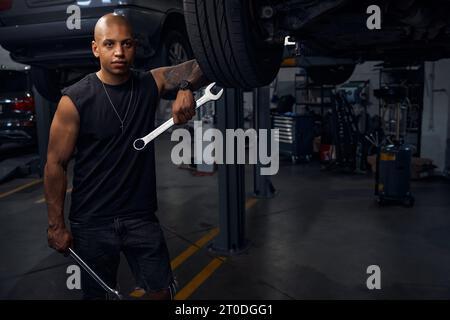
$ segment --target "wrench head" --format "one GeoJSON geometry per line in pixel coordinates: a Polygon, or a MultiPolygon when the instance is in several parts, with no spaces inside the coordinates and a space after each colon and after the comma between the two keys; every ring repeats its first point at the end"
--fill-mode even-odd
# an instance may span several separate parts
{"type": "Polygon", "coordinates": [[[141,139],[136,139],[133,144],[134,148],[139,151],[143,149],[146,145],[143,139],[139,138],[141,139]]]}
{"type": "Polygon", "coordinates": [[[222,88],[218,93],[214,94],[213,94],[211,90],[216,84],[216,82],[214,82],[210,84],[205,88],[205,95],[206,95],[212,100],[217,100],[222,96],[224,89],[222,88]]]}

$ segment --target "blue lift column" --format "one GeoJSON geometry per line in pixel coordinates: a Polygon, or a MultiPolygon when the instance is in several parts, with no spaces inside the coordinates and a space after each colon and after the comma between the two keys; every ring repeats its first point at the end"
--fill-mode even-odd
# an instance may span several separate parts
{"type": "MultiPolygon", "coordinates": [[[[260,141],[259,133],[259,129],[264,129],[268,130],[267,150],[271,150],[271,137],[270,98],[270,88],[267,86],[258,88],[253,91],[253,126],[258,134],[258,141],[260,141]]],[[[275,194],[275,189],[271,181],[270,175],[261,175],[261,168],[269,165],[261,164],[258,151],[257,163],[254,166],[253,177],[254,193],[254,197],[259,198],[272,198],[275,194]]]]}
{"type": "MultiPolygon", "coordinates": [[[[248,243],[245,237],[245,164],[236,164],[237,145],[234,142],[235,150],[235,159],[234,164],[218,164],[219,188],[219,227],[220,231],[214,242],[209,246],[209,250],[220,255],[235,255],[243,252],[248,248],[248,243]]],[[[216,107],[217,127],[222,133],[225,138],[226,129],[232,129],[243,128],[244,123],[243,116],[243,95],[242,90],[236,89],[224,89],[224,93],[221,99],[216,102],[216,107]]],[[[226,159],[226,149],[224,145],[223,159],[226,159]]]]}

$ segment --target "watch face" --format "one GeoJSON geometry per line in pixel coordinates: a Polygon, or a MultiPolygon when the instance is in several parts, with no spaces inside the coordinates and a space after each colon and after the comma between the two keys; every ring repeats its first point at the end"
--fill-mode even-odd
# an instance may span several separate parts
{"type": "Polygon", "coordinates": [[[190,84],[187,80],[183,80],[181,81],[179,86],[180,90],[185,90],[190,88],[190,84]]]}

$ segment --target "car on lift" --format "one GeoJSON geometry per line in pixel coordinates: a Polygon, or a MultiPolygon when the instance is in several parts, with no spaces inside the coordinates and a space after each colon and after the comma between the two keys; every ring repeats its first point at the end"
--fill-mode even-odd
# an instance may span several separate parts
{"type": "Polygon", "coordinates": [[[215,81],[223,86],[247,89],[268,85],[277,74],[282,61],[285,37],[295,40],[300,58],[300,64],[305,67],[310,78],[316,83],[329,84],[337,84],[345,82],[351,75],[357,63],[370,60],[382,60],[390,64],[415,64],[419,62],[450,57],[450,0],[431,0],[427,1],[411,0],[273,0],[184,0],[184,12],[188,33],[193,50],[202,70],[211,81],[215,81]],[[368,8],[374,4],[380,9],[381,29],[368,28],[367,21],[376,11],[368,8]],[[309,63],[314,60],[321,63],[309,63]]]}
{"type": "Polygon", "coordinates": [[[28,71],[11,70],[5,69],[0,69],[0,145],[10,143],[24,146],[36,144],[36,130],[35,107],[34,100],[32,94],[31,81],[30,76],[28,71]]]}
{"type": "Polygon", "coordinates": [[[102,15],[113,12],[126,16],[133,27],[134,32],[139,44],[136,54],[135,67],[141,69],[148,69],[152,67],[177,64],[192,58],[192,50],[189,43],[184,22],[182,0],[154,0],[150,1],[140,0],[104,0],[90,1],[56,0],[49,1],[35,0],[14,1],[10,0],[1,0],[0,5],[0,45],[10,52],[10,56],[14,61],[31,66],[32,81],[37,90],[42,96],[51,101],[57,102],[61,96],[60,89],[76,82],[86,74],[98,69],[98,61],[94,57],[91,51],[91,44],[95,24],[102,15]],[[71,11],[70,5],[76,5],[81,11],[80,29],[68,27],[67,22],[75,11],[71,11]]]}

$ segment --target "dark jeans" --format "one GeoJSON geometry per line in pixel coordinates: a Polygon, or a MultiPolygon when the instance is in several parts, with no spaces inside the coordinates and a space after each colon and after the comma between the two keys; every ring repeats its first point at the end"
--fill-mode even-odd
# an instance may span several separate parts
{"type": "MultiPolygon", "coordinates": [[[[126,217],[114,219],[108,222],[95,225],[88,225],[71,222],[71,229],[74,241],[74,250],[90,267],[101,278],[112,288],[116,287],[118,266],[120,261],[120,251],[124,253],[138,284],[148,292],[155,292],[168,289],[172,292],[174,282],[170,265],[170,261],[167,247],[164,236],[159,223],[147,217],[126,217]]],[[[81,282],[84,299],[103,299],[107,298],[105,291],[83,270],[81,277],[81,282]]]]}

